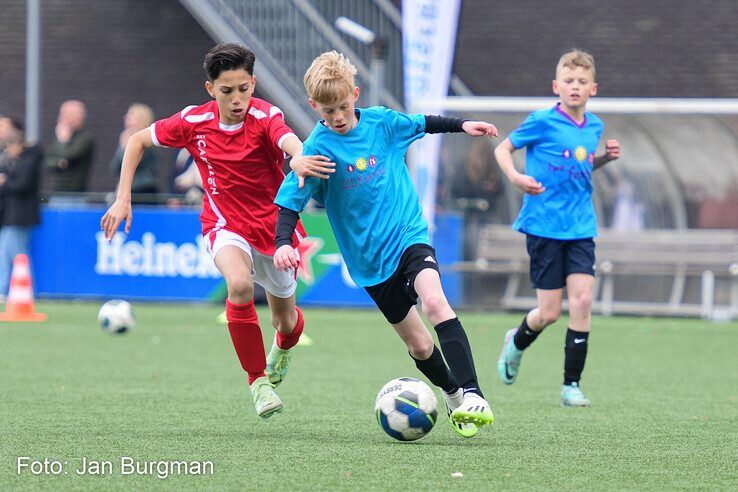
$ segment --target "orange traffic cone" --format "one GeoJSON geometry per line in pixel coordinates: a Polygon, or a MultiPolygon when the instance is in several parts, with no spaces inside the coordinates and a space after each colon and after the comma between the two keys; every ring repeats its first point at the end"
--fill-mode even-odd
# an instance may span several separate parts
{"type": "Polygon", "coordinates": [[[43,321],[47,318],[46,314],[36,313],[34,305],[34,298],[30,275],[29,260],[26,254],[18,254],[14,260],[10,284],[9,293],[6,305],[6,311],[0,314],[0,321],[25,322],[43,321]]]}

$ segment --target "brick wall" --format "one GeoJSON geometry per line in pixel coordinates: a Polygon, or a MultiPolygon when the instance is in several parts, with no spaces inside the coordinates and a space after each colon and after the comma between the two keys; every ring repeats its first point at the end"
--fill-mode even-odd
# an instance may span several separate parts
{"type": "Polygon", "coordinates": [[[738,0],[665,0],[639,1],[563,0],[552,2],[536,0],[497,1],[481,0],[463,0],[454,70],[475,93],[480,95],[551,96],[551,82],[558,57],[573,46],[586,50],[595,56],[601,96],[665,97],[738,97],[738,0]]]}
{"type": "MultiPolygon", "coordinates": [[[[84,0],[46,0],[42,2],[43,44],[42,59],[41,128],[42,142],[49,143],[53,138],[55,122],[61,102],[75,97],[85,102],[88,110],[88,127],[97,139],[96,158],[87,187],[92,191],[112,190],[115,183],[108,166],[123,125],[123,116],[131,102],[142,102],[152,106],[157,117],[169,116],[186,105],[204,102],[208,97],[203,88],[205,77],[201,67],[203,55],[214,43],[177,0],[126,0],[106,1],[84,0]]],[[[0,83],[3,90],[0,99],[0,112],[23,116],[24,110],[26,1],[15,0],[6,2],[0,20],[0,83]]],[[[161,156],[162,175],[167,173],[173,153],[164,151],[161,156]]]]}
{"type": "MultiPolygon", "coordinates": [[[[734,0],[671,0],[602,2],[597,0],[545,2],[541,0],[499,1],[463,0],[454,71],[479,95],[550,95],[550,83],[558,56],[575,45],[595,54],[601,96],[694,97],[738,97],[738,2],[734,0]]],[[[214,43],[177,0],[44,0],[43,5],[42,142],[50,142],[60,102],[70,98],[80,98],[88,105],[88,125],[97,139],[98,147],[89,188],[97,191],[112,190],[115,183],[107,167],[122,126],[122,118],[130,102],[143,102],[152,106],[158,118],[168,116],[188,104],[202,103],[208,98],[203,89],[204,75],[201,68],[202,56],[214,43]]],[[[14,0],[3,3],[0,18],[0,112],[23,116],[24,106],[26,1],[14,0]]],[[[172,155],[165,155],[165,168],[172,155]]]]}

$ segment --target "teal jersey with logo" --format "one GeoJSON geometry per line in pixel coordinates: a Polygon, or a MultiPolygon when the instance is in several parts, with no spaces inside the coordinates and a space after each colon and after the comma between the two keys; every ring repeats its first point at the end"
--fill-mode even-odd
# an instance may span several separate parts
{"type": "Polygon", "coordinates": [[[325,207],[328,218],[351,277],[357,285],[364,287],[379,284],[391,276],[398,267],[401,255],[409,246],[419,243],[430,244],[427,221],[422,217],[422,210],[405,161],[405,154],[410,144],[425,135],[425,117],[421,114],[406,115],[381,106],[361,109],[357,108],[358,124],[345,135],[332,131],[319,122],[304,144],[303,155],[324,155],[336,163],[336,171],[326,180],[311,177],[306,179],[304,187],[299,189],[297,176],[292,172],[288,174],[280,188],[274,202],[279,206],[300,212],[313,197],[325,207]]]}
{"type": "Polygon", "coordinates": [[[557,106],[552,108],[535,111],[515,130],[508,137],[515,148],[526,148],[525,173],[540,182],[547,189],[540,195],[525,194],[521,210],[513,225],[514,229],[528,234],[555,239],[566,240],[590,238],[597,236],[597,221],[591,197],[592,193],[591,175],[597,146],[604,129],[602,121],[594,114],[586,112],[582,123],[578,124],[557,106]]]}

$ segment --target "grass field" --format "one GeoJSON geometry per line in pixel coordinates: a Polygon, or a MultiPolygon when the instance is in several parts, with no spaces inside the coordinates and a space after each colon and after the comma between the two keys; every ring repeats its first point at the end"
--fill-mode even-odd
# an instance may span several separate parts
{"type": "MultiPolygon", "coordinates": [[[[292,371],[278,391],[285,403],[285,412],[263,421],[255,415],[245,379],[234,352],[225,326],[214,323],[219,307],[137,305],[138,326],[128,336],[107,336],[95,325],[97,303],[41,303],[38,309],[49,314],[49,321],[39,325],[0,324],[0,489],[21,488],[126,490],[131,488],[300,490],[319,489],[613,489],[738,488],[738,323],[714,324],[696,320],[633,318],[596,318],[582,385],[593,404],[590,409],[565,409],[558,405],[563,363],[564,319],[549,329],[524,356],[520,379],[509,388],[497,380],[495,364],[504,331],[518,322],[520,315],[461,313],[475,353],[480,381],[497,417],[495,427],[467,441],[457,436],[447,422],[441,420],[427,437],[413,443],[396,443],[381,431],[372,414],[374,397],[381,386],[394,376],[419,376],[402,344],[377,311],[306,310],[307,331],[314,344],[298,347],[292,371]],[[122,455],[139,460],[212,461],[214,475],[172,475],[163,480],[154,475],[121,475],[119,465],[122,455]],[[18,456],[67,462],[61,475],[32,475],[26,468],[19,476],[16,470],[18,456]],[[103,476],[76,475],[83,458],[113,462],[113,474],[103,476]]],[[[260,310],[263,326],[270,326],[265,310],[260,310]]],[[[264,341],[272,343],[270,327],[264,341]]]]}

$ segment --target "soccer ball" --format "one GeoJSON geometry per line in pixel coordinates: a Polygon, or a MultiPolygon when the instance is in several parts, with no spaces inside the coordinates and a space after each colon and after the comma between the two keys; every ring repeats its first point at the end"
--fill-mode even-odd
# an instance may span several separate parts
{"type": "Polygon", "coordinates": [[[121,334],[125,333],[135,325],[135,320],[132,307],[129,303],[123,300],[110,300],[102,305],[98,314],[98,321],[102,330],[110,334],[121,334]]]}
{"type": "Polygon", "coordinates": [[[387,434],[400,441],[413,441],[421,438],[431,431],[437,419],[438,405],[437,399],[434,393],[428,385],[421,381],[413,378],[404,377],[389,381],[379,392],[375,402],[375,414],[380,425],[387,434]]]}

